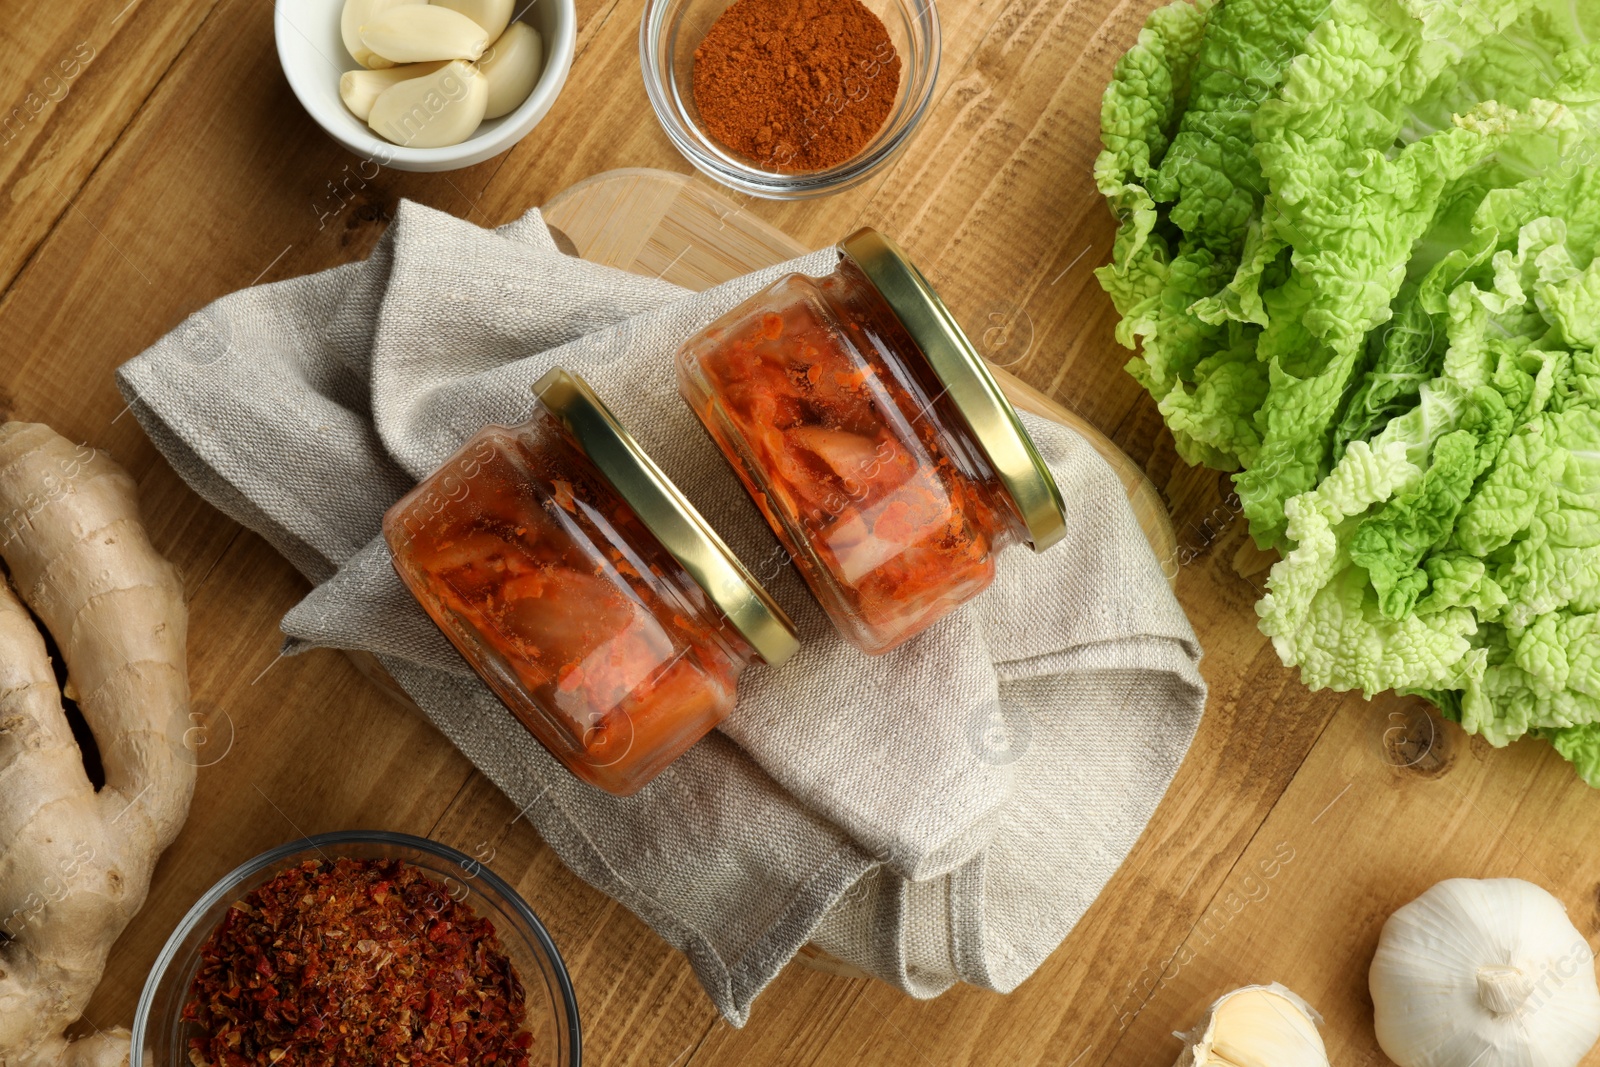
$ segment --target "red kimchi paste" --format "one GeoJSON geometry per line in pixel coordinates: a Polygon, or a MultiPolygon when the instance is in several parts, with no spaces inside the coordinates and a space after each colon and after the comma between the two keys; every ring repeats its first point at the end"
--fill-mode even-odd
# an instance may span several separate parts
{"type": "Polygon", "coordinates": [[[734,707],[736,679],[753,654],[698,586],[548,415],[515,429],[488,427],[392,510],[384,522],[396,569],[422,605],[525,726],[578,777],[616,794],[630,794],[717,724],[734,707]]]}
{"type": "Polygon", "coordinates": [[[680,386],[840,631],[865,652],[877,654],[896,647],[987,587],[994,577],[994,552],[1013,534],[1012,518],[988,469],[947,406],[920,355],[862,276],[845,260],[838,272],[822,280],[791,274],[726,316],[679,351],[680,386]]]}

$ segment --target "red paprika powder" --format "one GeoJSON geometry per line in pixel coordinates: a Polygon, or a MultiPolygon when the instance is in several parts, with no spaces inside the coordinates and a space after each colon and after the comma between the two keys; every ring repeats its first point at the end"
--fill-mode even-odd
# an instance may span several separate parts
{"type": "Polygon", "coordinates": [[[738,0],[717,19],[694,52],[693,95],[703,129],[724,146],[763,165],[785,171],[823,170],[843,163],[861,151],[886,122],[899,90],[901,61],[882,21],[858,0],[738,0]]]}

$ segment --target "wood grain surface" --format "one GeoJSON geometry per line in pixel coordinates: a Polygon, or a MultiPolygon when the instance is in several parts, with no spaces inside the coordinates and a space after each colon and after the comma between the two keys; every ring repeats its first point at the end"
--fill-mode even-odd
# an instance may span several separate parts
{"type": "Polygon", "coordinates": [[[761,997],[743,1031],[719,1022],[684,962],[628,913],[566,872],[513,809],[452,747],[332,651],[279,660],[277,621],[307,587],[264,543],[208,508],[171,472],[123,409],[111,371],[222,293],[360,259],[405,196],[488,226],[504,222],[590,176],[622,166],[688,171],[649,113],[637,65],[638,0],[578,0],[578,53],[565,91],[544,123],[508,154],[453,174],[417,175],[371,169],[326,139],[298,106],[276,66],[270,3],[228,0],[90,5],[67,1],[14,7],[0,23],[0,114],[27,114],[0,152],[0,409],[108,450],[138,477],[154,542],[180,567],[190,597],[192,685],[207,737],[191,821],[162,861],[147,906],[123,938],[89,1014],[90,1025],[128,1023],[145,972],[172,926],[199,894],[240,860],[305,832],[377,826],[432,836],[480,857],[519,887],[550,927],[573,972],[594,1065],[1168,1064],[1179,1048],[1171,1037],[1228,987],[1276,978],[1321,1009],[1332,1060],[1343,1067],[1386,1063],[1374,1040],[1364,974],[1384,917],[1440,877],[1519,874],[1556,892],[1591,943],[1600,935],[1600,883],[1589,857],[1600,826],[1600,800],[1541,744],[1494,751],[1408,702],[1305,691],[1256,630],[1253,607],[1271,559],[1251,548],[1226,477],[1182,465],[1112,338],[1113,312],[1090,273],[1109,253],[1113,222],[1090,182],[1101,88],[1155,0],[940,0],[945,44],[936,104],[904,157],[874,181],[837,197],[792,204],[740,201],[738,207],[806,246],[819,248],[868,223],[891,233],[919,263],[990,358],[1100,429],[1149,474],[1173,518],[1178,594],[1206,647],[1211,701],[1190,755],[1138,846],[1071,936],[1033,978],[1007,997],[964,988],[920,1003],[879,984],[789,967],[761,997]],[[45,83],[85,41],[94,53],[69,81],[45,83]]]}

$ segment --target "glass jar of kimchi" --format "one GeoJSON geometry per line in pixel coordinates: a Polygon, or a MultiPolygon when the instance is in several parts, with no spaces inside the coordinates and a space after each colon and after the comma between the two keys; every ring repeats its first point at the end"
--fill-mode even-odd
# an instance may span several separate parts
{"type": "Polygon", "coordinates": [[[786,275],[685,342],[676,356],[680,390],[734,468],[817,598],[844,637],[868,654],[881,654],[903,643],[990,586],[999,549],[1023,540],[1040,552],[1063,536],[1066,521],[1058,488],[1011,405],[934,290],[891,240],[868,228],[841,242],[838,269],[824,278],[786,275]]]}
{"type": "Polygon", "coordinates": [[[581,379],[557,368],[538,382],[536,413],[519,427],[488,426],[386,513],[383,526],[397,572],[423,607],[495,693],[543,746],[579,778],[619,796],[636,791],[721,721],[734,707],[738,677],[751,662],[782,663],[799,647],[787,617],[581,379]]]}

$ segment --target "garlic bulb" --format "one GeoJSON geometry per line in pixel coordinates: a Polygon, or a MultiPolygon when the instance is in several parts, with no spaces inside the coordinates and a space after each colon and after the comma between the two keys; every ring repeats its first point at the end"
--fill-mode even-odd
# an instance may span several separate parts
{"type": "Polygon", "coordinates": [[[1228,993],[1215,1002],[1201,1023],[1189,1034],[1174,1034],[1188,1045],[1174,1067],[1330,1067],[1326,1049],[1315,1024],[1321,1019],[1305,1001],[1279,984],[1249,986],[1228,993]]]}
{"type": "Polygon", "coordinates": [[[1451,879],[1439,883],[1387,919],[1369,974],[1377,1037],[1384,1052],[1401,1067],[1574,1067],[1600,1036],[1600,996],[1591,948],[1569,919],[1561,902],[1542,888],[1520,879],[1451,879]]]}

